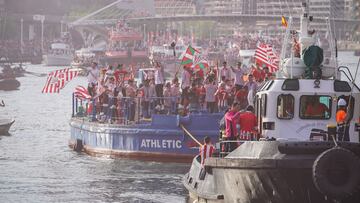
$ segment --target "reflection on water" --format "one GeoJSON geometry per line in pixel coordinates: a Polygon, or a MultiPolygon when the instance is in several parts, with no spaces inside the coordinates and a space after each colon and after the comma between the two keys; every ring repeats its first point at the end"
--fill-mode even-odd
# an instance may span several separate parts
{"type": "MultiPolygon", "coordinates": [[[[187,193],[181,183],[181,178],[189,169],[190,164],[176,164],[149,162],[143,162],[131,160],[119,160],[91,157],[84,154],[79,154],[70,150],[67,145],[68,139],[70,135],[68,121],[71,115],[71,92],[77,84],[86,85],[85,78],[76,78],[63,89],[60,94],[41,94],[42,87],[45,83],[46,77],[37,77],[33,75],[29,75],[18,79],[21,83],[20,90],[8,92],[0,91],[0,99],[5,100],[6,108],[0,108],[0,117],[12,117],[16,120],[10,131],[10,136],[0,136],[0,202],[184,202],[187,193]]],[[[55,69],[41,66],[29,66],[27,70],[38,73],[46,73],[55,69]]]]}

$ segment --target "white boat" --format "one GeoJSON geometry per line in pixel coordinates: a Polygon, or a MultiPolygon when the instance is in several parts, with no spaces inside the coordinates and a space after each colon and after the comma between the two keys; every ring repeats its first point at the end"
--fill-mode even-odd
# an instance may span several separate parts
{"type": "Polygon", "coordinates": [[[14,119],[0,119],[0,135],[3,134],[7,134],[11,126],[15,121],[14,119]]]}
{"type": "Polygon", "coordinates": [[[70,65],[73,59],[73,56],[71,47],[69,44],[61,43],[54,43],[50,45],[52,46],[51,47],[50,52],[43,56],[44,62],[45,65],[50,66],[65,66],[70,65]]]}

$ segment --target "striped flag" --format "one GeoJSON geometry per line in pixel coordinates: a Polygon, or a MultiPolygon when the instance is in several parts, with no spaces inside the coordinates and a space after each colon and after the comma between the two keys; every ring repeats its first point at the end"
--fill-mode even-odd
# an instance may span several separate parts
{"type": "Polygon", "coordinates": [[[54,71],[49,73],[48,76],[47,80],[44,87],[43,88],[42,93],[59,93],[60,89],[64,88],[65,85],[70,81],[77,76],[79,72],[75,70],[70,70],[70,68],[64,68],[66,69],[56,70],[54,71]]]}
{"type": "Polygon", "coordinates": [[[79,85],[79,86],[76,87],[74,93],[75,97],[81,100],[86,100],[91,99],[91,96],[88,91],[87,88],[84,87],[79,85]]]}
{"type": "Polygon", "coordinates": [[[183,56],[181,64],[182,65],[187,67],[191,67],[192,66],[194,62],[196,52],[197,53],[199,53],[199,51],[190,46],[189,46],[186,51],[184,55],[183,56]]]}
{"type": "Polygon", "coordinates": [[[260,65],[260,66],[264,65],[268,67],[269,68],[269,72],[275,72],[278,70],[279,62],[279,58],[274,53],[272,47],[266,44],[262,44],[258,46],[255,52],[255,57],[256,63],[260,65]]]}

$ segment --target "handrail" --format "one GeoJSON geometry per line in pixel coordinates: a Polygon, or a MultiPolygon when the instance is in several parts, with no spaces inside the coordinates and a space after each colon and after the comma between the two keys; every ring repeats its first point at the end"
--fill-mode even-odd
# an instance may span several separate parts
{"type": "Polygon", "coordinates": [[[203,146],[189,131],[181,124],[180,123],[180,127],[185,131],[187,135],[191,138],[201,147],[203,146]]]}

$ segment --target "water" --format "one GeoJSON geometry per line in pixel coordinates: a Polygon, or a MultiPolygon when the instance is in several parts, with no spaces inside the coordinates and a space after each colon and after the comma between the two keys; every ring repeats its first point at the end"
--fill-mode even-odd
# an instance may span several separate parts
{"type": "MultiPolygon", "coordinates": [[[[185,202],[187,192],[180,181],[182,177],[188,170],[191,164],[176,164],[149,162],[144,162],[129,160],[98,158],[74,152],[67,146],[70,133],[69,121],[71,114],[71,93],[76,85],[80,84],[85,85],[85,78],[76,78],[63,89],[60,94],[42,94],[41,91],[47,77],[37,77],[33,75],[28,75],[18,79],[21,83],[20,90],[7,92],[0,91],[0,100],[5,100],[6,108],[0,108],[0,117],[12,117],[16,120],[10,131],[10,136],[0,136],[0,202],[130,202],[185,202]]],[[[39,66],[28,66],[27,71],[39,73],[47,73],[55,68],[39,66]]]]}
{"type": "MultiPolygon", "coordinates": [[[[71,115],[71,92],[77,84],[85,85],[85,78],[76,78],[63,89],[60,94],[40,94],[46,78],[28,75],[19,79],[21,85],[20,90],[8,92],[0,91],[0,100],[5,100],[6,108],[0,108],[0,117],[13,117],[16,121],[10,130],[11,136],[0,136],[0,202],[130,202],[185,202],[187,192],[180,181],[182,177],[188,170],[191,164],[165,164],[153,162],[144,162],[129,160],[97,158],[82,154],[75,153],[68,148],[69,128],[68,121],[71,115]]],[[[349,66],[354,74],[359,57],[354,57],[353,52],[340,52],[339,57],[339,65],[349,66]]],[[[46,73],[55,69],[41,66],[29,66],[28,71],[40,73],[46,73]]],[[[360,85],[360,76],[356,82],[360,85]]]]}

